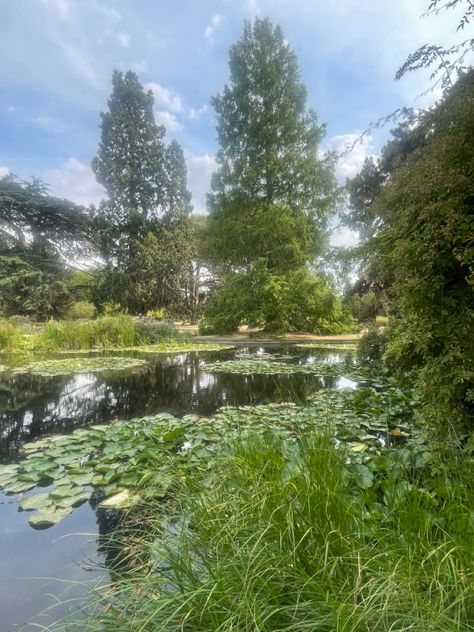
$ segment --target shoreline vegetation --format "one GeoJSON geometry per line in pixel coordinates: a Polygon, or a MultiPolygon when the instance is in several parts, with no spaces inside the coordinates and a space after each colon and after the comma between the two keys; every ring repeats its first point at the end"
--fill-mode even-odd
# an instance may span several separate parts
{"type": "Polygon", "coordinates": [[[389,378],[374,378],[374,385],[340,391],[329,389],[313,395],[305,406],[289,403],[223,408],[212,417],[158,415],[47,438],[24,446],[24,460],[3,473],[3,487],[22,495],[19,501],[34,528],[50,527],[87,500],[101,510],[122,511],[119,523],[107,545],[116,555],[110,566],[113,581],[92,593],[89,601],[51,628],[56,631],[173,632],[180,629],[196,632],[250,630],[262,632],[319,630],[401,632],[412,629],[433,632],[472,631],[474,572],[472,517],[474,513],[474,490],[471,460],[448,460],[437,451],[417,419],[419,400],[414,391],[397,387],[389,378]],[[45,475],[53,478],[55,487],[48,493],[30,495],[27,490],[45,475]]]}
{"type": "Polygon", "coordinates": [[[172,322],[118,315],[71,321],[53,321],[43,324],[33,324],[27,323],[20,325],[6,320],[0,321],[0,353],[5,354],[28,352],[49,353],[80,353],[114,351],[122,351],[156,353],[195,351],[213,351],[229,349],[240,343],[263,344],[267,342],[287,344],[294,344],[310,340],[315,342],[306,344],[314,346],[320,341],[327,343],[334,340],[334,344],[356,342],[360,335],[354,334],[327,336],[319,336],[300,332],[283,336],[271,336],[267,333],[251,330],[224,337],[214,336],[195,336],[193,328],[176,326],[172,322]]]}

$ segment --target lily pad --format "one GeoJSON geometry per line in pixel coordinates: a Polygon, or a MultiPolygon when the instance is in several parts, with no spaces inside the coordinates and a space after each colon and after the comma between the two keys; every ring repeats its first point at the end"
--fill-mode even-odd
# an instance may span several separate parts
{"type": "Polygon", "coordinates": [[[12,373],[17,374],[21,374],[25,373],[43,376],[53,376],[82,373],[123,370],[147,364],[146,360],[137,358],[127,357],[78,357],[63,359],[57,359],[31,362],[25,365],[13,368],[12,373]]]}
{"type": "Polygon", "coordinates": [[[98,506],[100,508],[107,508],[122,509],[127,508],[139,503],[141,499],[137,494],[134,494],[128,490],[124,490],[109,497],[103,500],[98,506]]]}
{"type": "Polygon", "coordinates": [[[19,504],[20,508],[25,511],[36,510],[45,510],[52,505],[52,501],[49,493],[40,493],[25,497],[20,499],[19,504]]]}
{"type": "Polygon", "coordinates": [[[29,517],[28,521],[30,525],[34,528],[39,530],[48,528],[57,524],[65,517],[72,512],[72,508],[65,508],[63,509],[58,509],[54,511],[46,511],[34,513],[29,517]]]}

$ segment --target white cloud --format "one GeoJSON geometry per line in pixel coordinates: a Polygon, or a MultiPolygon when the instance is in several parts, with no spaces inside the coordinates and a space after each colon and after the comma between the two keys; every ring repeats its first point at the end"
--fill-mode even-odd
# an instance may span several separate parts
{"type": "Polygon", "coordinates": [[[51,11],[59,20],[66,20],[70,14],[71,4],[70,0],[41,0],[41,3],[45,6],[47,10],[51,11]]]}
{"type": "Polygon", "coordinates": [[[357,231],[354,231],[346,227],[338,227],[331,232],[330,238],[330,242],[331,246],[338,247],[351,247],[357,244],[359,240],[359,235],[357,231]]]}
{"type": "Polygon", "coordinates": [[[151,82],[146,84],[145,88],[152,91],[156,104],[172,112],[181,112],[183,108],[182,102],[179,94],[172,90],[162,86],[158,83],[151,82]]]}
{"type": "Polygon", "coordinates": [[[372,138],[369,134],[361,137],[361,132],[356,130],[355,132],[332,136],[327,142],[327,148],[332,151],[336,151],[340,156],[336,165],[335,173],[338,180],[341,184],[345,183],[346,178],[351,178],[358,174],[366,158],[375,155],[372,138]]]}
{"type": "Polygon", "coordinates": [[[0,166],[0,178],[2,178],[8,175],[10,172],[8,168],[9,167],[4,166],[0,166]]]}
{"type": "Polygon", "coordinates": [[[212,16],[210,24],[206,27],[204,33],[204,37],[208,40],[209,44],[214,44],[214,34],[218,26],[222,20],[222,16],[220,15],[216,14],[212,16]]]}
{"type": "Polygon", "coordinates": [[[201,107],[201,108],[197,109],[191,108],[188,110],[187,115],[188,119],[193,120],[198,118],[204,113],[208,110],[208,106],[206,104],[201,107]]]}
{"type": "Polygon", "coordinates": [[[52,117],[48,115],[41,115],[31,120],[36,124],[43,129],[54,134],[59,134],[65,131],[66,127],[63,123],[52,117]]]}
{"type": "Polygon", "coordinates": [[[199,213],[206,213],[206,195],[210,188],[211,176],[217,167],[215,157],[207,153],[201,155],[197,155],[185,148],[184,152],[187,165],[188,177],[188,186],[192,194],[194,208],[194,212],[199,213]]]}
{"type": "Polygon", "coordinates": [[[183,129],[183,125],[179,122],[174,114],[170,112],[166,111],[155,111],[155,119],[158,124],[164,126],[168,132],[180,131],[183,129]]]}
{"type": "Polygon", "coordinates": [[[128,48],[130,44],[130,34],[126,33],[120,33],[116,36],[119,42],[122,47],[128,48]]]}
{"type": "Polygon", "coordinates": [[[58,197],[68,199],[76,203],[86,205],[99,203],[105,194],[103,187],[96,180],[93,171],[89,166],[73,158],[69,158],[61,167],[46,171],[43,176],[45,181],[51,186],[52,194],[58,197]]]}

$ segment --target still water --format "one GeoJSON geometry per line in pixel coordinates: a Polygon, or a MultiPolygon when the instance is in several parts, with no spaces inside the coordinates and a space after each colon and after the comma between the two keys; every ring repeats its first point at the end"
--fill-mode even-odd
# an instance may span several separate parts
{"type": "MultiPolygon", "coordinates": [[[[192,413],[211,415],[222,406],[289,401],[304,402],[308,395],[322,388],[350,385],[336,378],[322,378],[306,374],[278,375],[240,375],[208,372],[202,367],[203,361],[232,360],[237,353],[275,353],[273,347],[232,350],[219,352],[145,355],[148,364],[124,371],[47,377],[24,374],[7,376],[0,380],[0,463],[15,460],[19,447],[24,443],[46,434],[70,432],[76,428],[167,411],[177,415],[192,413]]],[[[57,525],[44,531],[36,531],[29,526],[25,513],[18,510],[16,498],[0,494],[0,632],[31,631],[38,630],[37,623],[47,626],[75,607],[77,599],[107,576],[107,561],[100,539],[114,528],[101,510],[94,512],[88,503],[83,505],[57,525]]],[[[337,362],[346,357],[333,352],[317,351],[292,347],[278,347],[278,354],[287,354],[289,362],[337,362]]]]}

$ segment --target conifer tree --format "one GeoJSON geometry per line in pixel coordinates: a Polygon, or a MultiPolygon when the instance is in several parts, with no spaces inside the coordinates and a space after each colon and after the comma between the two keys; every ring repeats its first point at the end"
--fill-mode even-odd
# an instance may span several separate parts
{"type": "Polygon", "coordinates": [[[257,259],[264,257],[269,268],[278,268],[281,257],[274,254],[277,249],[290,246],[293,256],[282,258],[294,269],[316,255],[331,204],[334,184],[331,160],[318,158],[318,146],[324,134],[324,126],[319,125],[316,114],[307,107],[307,91],[301,82],[296,55],[287,43],[279,26],[275,27],[266,19],[257,18],[253,24],[247,22],[241,39],[230,50],[230,82],[212,102],[216,112],[219,148],[217,155],[218,169],[213,178],[209,201],[217,249],[223,261],[235,266],[248,266],[257,259]],[[270,240],[268,230],[274,235],[270,240]]]}

